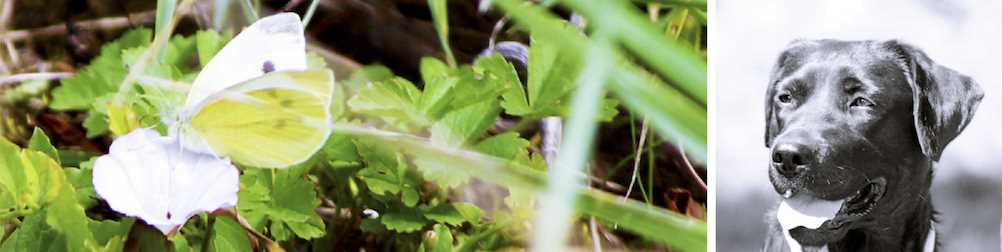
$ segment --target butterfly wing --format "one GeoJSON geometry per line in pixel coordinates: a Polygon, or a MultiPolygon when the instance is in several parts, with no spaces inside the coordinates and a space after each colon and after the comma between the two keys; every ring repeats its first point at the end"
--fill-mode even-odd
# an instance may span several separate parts
{"type": "Polygon", "coordinates": [[[238,163],[255,167],[282,168],[305,161],[323,145],[331,131],[331,121],[330,107],[334,81],[333,73],[327,69],[304,71],[278,71],[237,85],[212,95],[199,108],[198,113],[190,119],[190,130],[195,136],[188,139],[199,139],[215,154],[229,158],[238,163]]]}
{"type": "Polygon", "coordinates": [[[294,13],[280,13],[260,19],[240,33],[215,55],[203,69],[194,81],[183,108],[191,108],[197,105],[212,94],[218,92],[247,80],[258,77],[268,72],[286,70],[306,70],[305,39],[303,33],[303,25],[298,15],[294,13]]]}

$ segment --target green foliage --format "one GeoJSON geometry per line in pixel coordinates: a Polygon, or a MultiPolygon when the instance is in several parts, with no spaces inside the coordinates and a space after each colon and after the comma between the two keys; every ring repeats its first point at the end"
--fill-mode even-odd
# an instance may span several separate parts
{"type": "Polygon", "coordinates": [[[324,223],[314,211],[319,204],[319,200],[313,188],[313,184],[305,178],[307,165],[301,165],[293,168],[278,170],[248,169],[241,177],[241,190],[238,197],[239,201],[237,209],[255,230],[262,232],[268,231],[276,241],[290,240],[294,236],[305,239],[317,238],[324,234],[324,223]]]}
{"type": "Polygon", "coordinates": [[[101,250],[120,251],[124,245],[125,237],[132,224],[131,220],[119,222],[111,221],[99,221],[91,219],[85,214],[85,208],[74,185],[53,157],[58,157],[57,150],[48,143],[48,137],[40,130],[36,130],[29,143],[29,149],[22,149],[5,140],[0,140],[0,181],[3,187],[2,206],[4,212],[0,216],[0,221],[7,223],[18,223],[17,228],[0,246],[1,251],[90,251],[101,250]],[[17,221],[18,217],[23,217],[23,221],[17,221]]]}
{"type": "Polygon", "coordinates": [[[216,218],[212,227],[212,233],[208,249],[210,251],[253,251],[249,238],[240,225],[235,221],[229,218],[216,218]]]}
{"type": "MultiPolygon", "coordinates": [[[[580,112],[587,117],[576,122],[581,125],[610,121],[617,116],[620,100],[630,111],[649,117],[661,134],[679,138],[705,154],[705,91],[694,74],[706,75],[704,66],[672,51],[652,54],[682,59],[681,63],[667,63],[649,56],[636,57],[653,72],[647,72],[623,52],[640,53],[637,45],[652,45],[654,49],[678,49],[644,35],[636,39],[622,38],[622,33],[610,33],[612,45],[605,54],[586,54],[592,39],[532,5],[523,13],[512,13],[514,20],[526,27],[531,36],[527,79],[522,81],[511,64],[498,54],[480,58],[468,66],[455,63],[448,44],[448,14],[444,0],[429,0],[435,25],[446,53],[445,62],[430,57],[421,60],[419,81],[398,77],[385,67],[368,65],[337,85],[331,107],[336,130],[318,154],[303,164],[272,170],[241,167],[239,199],[235,211],[247,226],[229,216],[212,214],[196,216],[170,238],[128,216],[108,216],[91,184],[94,157],[55,148],[41,129],[36,129],[25,150],[0,139],[0,221],[10,228],[0,247],[4,251],[122,251],[126,240],[135,241],[135,249],[162,251],[250,251],[273,245],[267,238],[290,250],[305,251],[344,239],[379,240],[386,250],[459,251],[508,249],[528,244],[528,225],[536,208],[536,195],[556,179],[546,179],[547,166],[537,149],[538,136],[493,127],[500,117],[530,125],[547,116],[567,117],[580,112]],[[591,90],[592,107],[571,103],[583,75],[601,87],[591,90]],[[464,195],[486,187],[472,178],[504,186],[497,195],[473,195],[477,202],[464,202],[464,195]],[[585,68],[596,59],[608,67],[602,71],[585,68]],[[610,98],[601,92],[604,86],[615,96],[610,98]],[[702,73],[686,72],[703,67],[702,73]],[[693,64],[672,70],[680,64],[693,64]]],[[[87,137],[118,136],[140,127],[164,128],[159,117],[176,113],[184,94],[175,90],[177,83],[190,82],[231,36],[203,30],[191,36],[173,35],[150,62],[139,62],[152,41],[150,29],[135,29],[104,45],[99,56],[72,78],[65,79],[52,91],[51,110],[84,112],[87,137]],[[132,76],[140,85],[119,90],[131,65],[147,63],[142,73],[132,76]]],[[[688,250],[701,248],[682,243],[705,244],[705,223],[631,202],[624,203],[607,193],[574,189],[570,192],[579,199],[574,210],[620,226],[649,240],[688,250]]],[[[697,39],[701,28],[678,14],[665,20],[665,27],[681,26],[675,37],[697,39]]],[[[170,31],[169,12],[157,13],[157,31],[170,31]]],[[[634,23],[634,19],[599,20],[599,27],[634,23]]],[[[310,54],[309,68],[326,68],[322,60],[310,54]]],[[[517,1],[497,1],[503,9],[513,10],[517,1]]],[[[589,142],[592,135],[583,133],[579,142],[589,142]]],[[[689,43],[687,49],[699,50],[699,43],[689,43]]],[[[173,6],[175,1],[157,1],[161,5],[173,6]]],[[[652,24],[629,30],[648,30],[652,24]]],[[[587,144],[582,144],[580,152],[587,153],[587,144]]],[[[581,13],[594,19],[593,11],[581,13]]],[[[568,6],[588,9],[571,2],[568,6]]],[[[249,10],[249,1],[240,1],[249,10]]]]}

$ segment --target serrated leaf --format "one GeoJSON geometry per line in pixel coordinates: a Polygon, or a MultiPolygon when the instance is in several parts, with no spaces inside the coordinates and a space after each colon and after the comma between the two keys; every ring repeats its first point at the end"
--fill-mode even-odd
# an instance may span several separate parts
{"type": "Polygon", "coordinates": [[[363,86],[348,102],[348,106],[353,112],[378,118],[392,126],[401,129],[407,129],[408,125],[420,127],[424,127],[430,124],[430,120],[418,109],[417,104],[421,95],[421,91],[417,89],[414,85],[405,79],[399,78],[394,78],[387,81],[375,83],[370,82],[363,86]]]}
{"type": "MultiPolygon", "coordinates": [[[[455,205],[451,204],[439,204],[435,206],[424,210],[424,217],[428,219],[439,223],[443,223],[454,226],[460,225],[469,221],[469,218],[459,211],[455,205]]],[[[469,211],[469,209],[464,205],[464,211],[469,211]]],[[[467,212],[467,214],[472,214],[472,212],[467,212]]]]}
{"type": "Polygon", "coordinates": [[[450,75],[450,68],[440,61],[434,58],[422,58],[420,68],[422,78],[424,85],[423,93],[420,98],[418,104],[419,110],[431,119],[436,119],[441,117],[448,111],[449,105],[453,98],[452,91],[453,87],[457,84],[458,79],[450,75]]]}
{"type": "Polygon", "coordinates": [[[505,90],[505,85],[497,81],[480,68],[467,65],[452,70],[451,75],[458,80],[452,91],[452,100],[449,106],[451,110],[464,108],[471,105],[489,100],[496,100],[505,90]]]}
{"type": "Polygon", "coordinates": [[[433,124],[430,130],[432,143],[453,147],[460,147],[465,145],[475,138],[481,136],[489,127],[493,125],[500,111],[499,107],[496,100],[488,100],[467,107],[452,111],[433,124]]]}
{"type": "Polygon", "coordinates": [[[263,232],[266,226],[270,229],[271,233],[277,241],[289,240],[291,233],[303,239],[310,239],[323,236],[325,230],[322,220],[313,210],[320,204],[312,183],[306,180],[303,175],[312,162],[306,164],[299,165],[286,169],[277,170],[247,169],[241,177],[241,188],[239,195],[237,208],[239,212],[256,230],[263,232]]]}
{"type": "Polygon", "coordinates": [[[508,132],[502,134],[493,136],[482,141],[475,146],[475,149],[483,153],[505,159],[512,160],[520,156],[527,155],[527,149],[530,144],[528,140],[521,138],[517,132],[508,132]]]}
{"type": "Polygon", "coordinates": [[[83,123],[83,126],[86,130],[86,137],[91,138],[106,134],[109,130],[109,126],[107,121],[107,117],[100,113],[92,112],[87,114],[87,116],[83,123]]]}
{"type": "Polygon", "coordinates": [[[212,226],[212,232],[208,247],[208,251],[253,251],[247,234],[237,222],[229,218],[216,218],[212,226]]]}
{"type": "Polygon", "coordinates": [[[364,139],[356,139],[355,144],[367,167],[360,170],[357,175],[366,185],[369,190],[375,194],[380,195],[395,194],[400,192],[405,182],[401,172],[407,169],[407,165],[402,154],[396,152],[383,146],[380,146],[364,139]]]}
{"type": "Polygon", "coordinates": [[[501,105],[507,114],[523,116],[533,112],[529,105],[525,89],[522,84],[514,67],[499,54],[494,53],[489,56],[481,58],[475,62],[475,66],[483,70],[483,82],[491,82],[503,88],[502,99],[501,105]]]}
{"type": "Polygon", "coordinates": [[[28,144],[28,148],[34,150],[44,153],[53,159],[58,163],[61,163],[59,154],[55,147],[51,143],[47,135],[40,128],[36,127],[30,139],[28,144]]]}
{"type": "Polygon", "coordinates": [[[560,113],[559,109],[569,103],[569,93],[575,86],[575,79],[580,67],[577,55],[569,53],[563,53],[557,45],[543,38],[533,37],[532,44],[529,50],[527,93],[529,102],[535,114],[548,115],[556,115],[560,113]]]}

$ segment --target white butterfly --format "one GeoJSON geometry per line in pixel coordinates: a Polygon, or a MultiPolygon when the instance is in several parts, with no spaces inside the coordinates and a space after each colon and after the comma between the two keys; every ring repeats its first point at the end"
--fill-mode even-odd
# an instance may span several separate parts
{"type": "MultiPolygon", "coordinates": [[[[167,138],[150,129],[138,129],[118,138],[113,142],[108,154],[98,158],[94,165],[93,182],[96,192],[117,212],[140,218],[166,235],[180,227],[193,215],[222,208],[231,208],[236,205],[239,186],[239,172],[226,156],[215,153],[206,140],[194,132],[184,130],[186,121],[202,111],[203,107],[253,92],[276,90],[298,92],[315,97],[327,96],[326,105],[315,102],[310,104],[326,113],[329,121],[330,91],[313,92],[324,87],[332,89],[333,76],[322,71],[281,73],[258,78],[271,71],[306,70],[305,42],[302,23],[295,13],[283,13],[261,19],[243,31],[219,51],[196,78],[180,113],[178,124],[168,123],[170,133],[167,138]],[[300,81],[314,86],[302,87],[297,78],[319,81],[300,81]]],[[[246,114],[228,115],[259,120],[300,116],[294,113],[272,113],[280,116],[261,118],[246,114]]],[[[324,137],[329,133],[329,126],[328,132],[316,131],[324,137]]],[[[274,148],[286,148],[282,146],[270,146],[274,148]]],[[[254,155],[269,155],[259,152],[254,155]]],[[[325,141],[314,137],[314,141],[325,141]]]]}
{"type": "MultiPolygon", "coordinates": [[[[302,71],[307,69],[305,48],[304,27],[298,15],[294,13],[279,13],[259,20],[241,32],[216,54],[197,76],[193,83],[182,108],[180,116],[183,121],[192,117],[202,109],[211,99],[214,94],[223,94],[223,91],[246,81],[263,75],[268,72],[290,70],[302,71]]],[[[205,153],[219,154],[212,151],[204,139],[186,129],[179,132],[183,146],[193,151],[205,153]]]]}
{"type": "Polygon", "coordinates": [[[138,129],[116,139],[111,145],[109,153],[98,158],[94,163],[93,178],[94,189],[99,196],[107,201],[112,209],[126,215],[140,218],[158,229],[166,235],[185,223],[191,216],[203,212],[209,212],[222,208],[233,208],[237,202],[237,193],[239,189],[238,170],[228,160],[218,158],[212,155],[184,151],[174,139],[160,136],[158,132],[148,129],[138,129]]]}

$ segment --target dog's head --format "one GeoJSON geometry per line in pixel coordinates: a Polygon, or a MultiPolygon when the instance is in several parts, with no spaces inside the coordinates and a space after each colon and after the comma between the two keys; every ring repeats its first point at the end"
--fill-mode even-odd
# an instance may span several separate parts
{"type": "Polygon", "coordinates": [[[830,239],[840,239],[848,229],[863,227],[874,221],[870,216],[874,212],[889,214],[904,201],[913,199],[929,185],[931,171],[927,167],[939,158],[945,146],[960,133],[969,122],[983,95],[977,84],[968,77],[935,63],[917,48],[894,41],[852,41],[814,40],[793,42],[780,56],[772,74],[766,97],[766,122],[765,145],[771,149],[770,179],[777,192],[787,197],[800,194],[827,200],[846,200],[837,214],[827,226],[830,239]]]}

